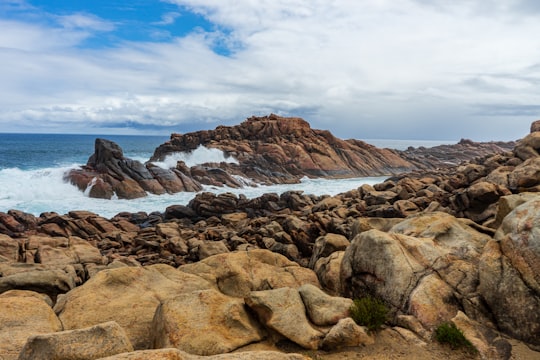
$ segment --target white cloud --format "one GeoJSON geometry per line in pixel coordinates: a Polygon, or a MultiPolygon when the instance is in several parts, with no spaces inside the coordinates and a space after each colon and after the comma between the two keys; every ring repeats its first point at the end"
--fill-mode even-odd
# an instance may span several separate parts
{"type": "Polygon", "coordinates": [[[169,25],[174,23],[179,16],[181,16],[182,15],[178,12],[168,12],[164,14],[163,13],[161,21],[157,22],[156,22],[153,24],[160,25],[169,25]]]}
{"type": "MultiPolygon", "coordinates": [[[[540,93],[540,40],[534,34],[540,33],[540,23],[537,18],[518,9],[525,1],[493,1],[490,8],[484,1],[429,2],[420,0],[337,1],[309,0],[221,0],[177,0],[170,1],[204,16],[216,25],[216,32],[206,34],[200,30],[167,43],[122,42],[109,49],[75,49],[91,32],[112,30],[112,23],[92,16],[79,14],[63,17],[63,29],[6,20],[0,26],[10,29],[9,36],[3,32],[0,38],[0,122],[17,121],[30,124],[41,119],[53,126],[104,126],[108,123],[134,122],[149,125],[172,125],[198,121],[236,123],[253,114],[278,113],[303,116],[318,128],[328,128],[343,137],[383,137],[492,138],[513,139],[526,133],[540,93]],[[215,50],[227,45],[232,53],[227,56],[217,54],[215,50]],[[501,104],[505,105],[505,111],[486,111],[501,104]]],[[[163,16],[162,22],[174,21],[174,14],[163,16]]]]}
{"type": "Polygon", "coordinates": [[[77,13],[75,14],[59,16],[58,15],[57,20],[64,28],[69,29],[82,29],[98,31],[110,31],[114,30],[115,26],[111,22],[103,20],[98,17],[91,14],[77,13]]]}

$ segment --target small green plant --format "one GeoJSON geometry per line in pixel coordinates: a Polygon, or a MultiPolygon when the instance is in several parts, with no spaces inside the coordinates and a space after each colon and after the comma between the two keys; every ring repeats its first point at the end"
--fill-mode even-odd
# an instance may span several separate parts
{"type": "Polygon", "coordinates": [[[463,348],[476,353],[476,348],[472,344],[464,335],[462,331],[453,323],[443,323],[437,327],[435,331],[435,337],[438,342],[445,344],[449,344],[452,349],[463,348]]]}
{"type": "Polygon", "coordinates": [[[388,320],[388,307],[380,300],[369,296],[359,299],[355,299],[350,309],[350,316],[358,325],[365,326],[370,331],[374,331],[379,330],[384,323],[388,320]]]}

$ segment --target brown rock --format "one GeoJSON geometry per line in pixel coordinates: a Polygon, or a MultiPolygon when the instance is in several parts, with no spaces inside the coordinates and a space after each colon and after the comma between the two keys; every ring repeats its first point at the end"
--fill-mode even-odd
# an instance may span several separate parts
{"type": "Polygon", "coordinates": [[[540,221],[540,199],[533,199],[519,206],[507,215],[496,234],[495,239],[487,244],[480,259],[479,276],[480,283],[478,291],[490,307],[498,325],[505,332],[517,338],[540,347],[540,281],[540,236],[538,232],[540,221]]]}
{"type": "Polygon", "coordinates": [[[12,263],[13,264],[0,263],[0,274],[3,274],[0,278],[0,293],[10,290],[30,290],[35,291],[49,295],[51,298],[56,299],[57,295],[68,292],[76,286],[79,280],[74,267],[69,265],[63,266],[51,266],[36,264],[12,263]]]}
{"type": "Polygon", "coordinates": [[[307,349],[317,349],[322,338],[323,334],[311,326],[306,316],[303,302],[297,290],[285,287],[277,289],[251,292],[245,299],[246,304],[256,313],[263,324],[301,346],[307,349]]]}
{"type": "Polygon", "coordinates": [[[51,360],[96,359],[117,354],[133,351],[133,348],[126,335],[125,331],[115,322],[108,322],[88,328],[76,330],[71,330],[30,336],[20,353],[18,360],[51,360]]]}
{"type": "Polygon", "coordinates": [[[333,297],[324,293],[321,289],[312,285],[306,284],[297,289],[301,296],[309,318],[314,324],[321,326],[335,325],[340,320],[349,316],[349,310],[353,303],[352,299],[339,297],[333,297]]]}
{"type": "Polygon", "coordinates": [[[329,350],[334,350],[343,347],[350,347],[375,344],[374,338],[368,334],[365,328],[357,325],[352,318],[343,318],[334,326],[331,329],[322,341],[322,348],[329,350]]]}
{"type": "Polygon", "coordinates": [[[205,355],[211,355],[230,352],[244,345],[262,340],[263,336],[263,331],[244,309],[244,303],[241,299],[229,297],[214,290],[203,290],[181,294],[161,304],[157,309],[153,320],[152,331],[154,348],[174,347],[192,354],[205,355]]]}
{"type": "Polygon", "coordinates": [[[308,266],[313,269],[316,263],[320,258],[327,257],[336,251],[340,251],[345,250],[350,243],[348,239],[342,235],[329,233],[316,239],[315,244],[314,243],[313,253],[308,266]]]}
{"type": "Polygon", "coordinates": [[[7,261],[15,261],[15,262],[19,260],[19,242],[7,235],[0,234],[0,260],[3,256],[7,261]]]}
{"type": "Polygon", "coordinates": [[[181,266],[178,270],[202,277],[214,285],[223,293],[230,296],[241,297],[247,296],[251,291],[289,287],[296,288],[304,284],[312,284],[320,287],[315,273],[311,270],[302,267],[283,256],[267,250],[251,250],[243,252],[236,252],[212,256],[196,263],[181,266]]]}
{"type": "Polygon", "coordinates": [[[45,301],[37,296],[20,295],[20,293],[11,293],[11,295],[0,296],[0,338],[0,348],[3,359],[8,360],[13,360],[17,359],[20,352],[29,336],[60,331],[62,330],[62,325],[52,309],[45,301]]]}
{"type": "Polygon", "coordinates": [[[147,349],[151,347],[151,325],[154,314],[161,301],[178,296],[182,293],[211,288],[210,284],[199,277],[179,271],[169,266],[163,265],[155,265],[144,267],[125,267],[100,271],[84,284],[71,291],[59,300],[55,307],[56,311],[66,330],[77,329],[91,326],[110,321],[115,321],[124,328],[135,349],[147,349]]]}

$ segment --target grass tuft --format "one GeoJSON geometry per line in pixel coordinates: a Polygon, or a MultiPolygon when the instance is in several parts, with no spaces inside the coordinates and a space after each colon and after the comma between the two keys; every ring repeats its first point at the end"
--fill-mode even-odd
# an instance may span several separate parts
{"type": "Polygon", "coordinates": [[[435,331],[435,339],[440,343],[445,344],[449,344],[452,349],[463,348],[472,352],[476,354],[477,350],[471,342],[465,337],[463,333],[455,324],[451,323],[443,323],[437,327],[435,331]]]}
{"type": "Polygon", "coordinates": [[[381,300],[371,297],[365,297],[360,299],[355,299],[350,309],[350,316],[358,325],[365,326],[370,331],[378,331],[384,323],[388,320],[388,308],[381,300]]]}

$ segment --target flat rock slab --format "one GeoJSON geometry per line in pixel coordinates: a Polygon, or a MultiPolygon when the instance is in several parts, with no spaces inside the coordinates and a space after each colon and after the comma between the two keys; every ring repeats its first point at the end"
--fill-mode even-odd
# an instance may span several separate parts
{"type": "Polygon", "coordinates": [[[108,322],[88,328],[76,330],[70,330],[47,334],[36,335],[29,337],[19,356],[18,360],[74,360],[97,359],[107,356],[133,351],[133,348],[124,330],[115,322],[108,322]]]}

